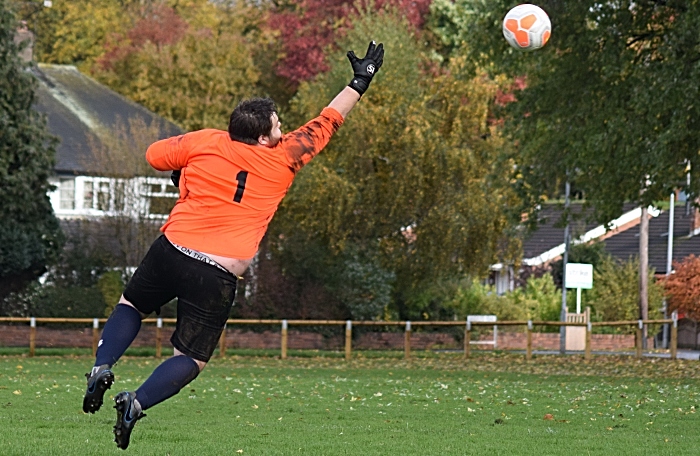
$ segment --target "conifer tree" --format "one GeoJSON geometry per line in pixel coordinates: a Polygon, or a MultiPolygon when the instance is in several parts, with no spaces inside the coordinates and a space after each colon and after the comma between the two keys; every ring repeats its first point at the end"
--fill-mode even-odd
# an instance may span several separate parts
{"type": "Polygon", "coordinates": [[[55,151],[55,139],[48,133],[45,120],[33,107],[35,96],[36,81],[28,65],[21,60],[18,54],[25,44],[16,44],[14,40],[18,23],[6,0],[0,0],[0,299],[10,292],[21,288],[28,281],[38,276],[58,251],[61,237],[60,227],[52,209],[47,193],[50,188],[48,180],[53,168],[55,151]]]}

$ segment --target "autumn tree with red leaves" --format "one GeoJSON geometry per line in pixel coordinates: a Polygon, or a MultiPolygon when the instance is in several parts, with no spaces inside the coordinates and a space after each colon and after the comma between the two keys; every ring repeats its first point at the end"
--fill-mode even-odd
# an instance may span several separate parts
{"type": "Polygon", "coordinates": [[[279,5],[269,16],[268,24],[270,28],[277,31],[280,37],[280,50],[284,57],[280,59],[275,68],[278,75],[283,77],[295,85],[302,81],[310,80],[318,74],[330,70],[325,56],[327,47],[332,45],[352,27],[352,19],[361,15],[355,7],[378,9],[392,8],[401,13],[416,31],[422,27],[429,12],[430,0],[379,0],[358,2],[354,0],[290,0],[279,5]]]}
{"type": "Polygon", "coordinates": [[[164,4],[157,4],[141,10],[140,17],[133,26],[124,35],[116,33],[110,36],[105,44],[106,52],[97,62],[103,69],[111,70],[117,62],[140,50],[148,43],[155,45],[157,49],[176,43],[183,37],[187,28],[187,23],[171,8],[164,4]]]}
{"type": "Polygon", "coordinates": [[[678,312],[688,317],[696,320],[700,319],[700,258],[694,255],[690,255],[680,262],[673,262],[673,268],[675,272],[668,277],[665,284],[666,293],[668,300],[669,310],[678,312]]]}

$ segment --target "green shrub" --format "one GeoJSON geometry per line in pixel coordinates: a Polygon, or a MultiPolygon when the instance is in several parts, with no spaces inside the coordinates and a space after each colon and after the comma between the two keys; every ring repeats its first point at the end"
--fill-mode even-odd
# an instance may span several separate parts
{"type": "MultiPolygon", "coordinates": [[[[639,319],[639,260],[635,258],[623,263],[611,258],[605,258],[594,272],[593,288],[585,294],[592,309],[592,321],[610,321],[633,320],[639,319]]],[[[663,297],[663,286],[653,280],[654,274],[650,269],[649,275],[650,279],[648,288],[649,318],[659,318],[663,297]]],[[[608,328],[605,332],[616,332],[631,333],[635,332],[635,327],[618,327],[612,331],[608,328]]]]}
{"type": "Polygon", "coordinates": [[[513,301],[515,305],[523,309],[526,313],[527,319],[542,321],[557,321],[560,319],[562,290],[557,289],[551,274],[546,274],[539,278],[531,277],[527,280],[525,287],[517,289],[506,295],[506,298],[513,301]]]}
{"type": "Polygon", "coordinates": [[[501,296],[497,295],[494,287],[489,285],[485,285],[476,280],[463,282],[455,291],[451,298],[445,301],[445,307],[451,310],[454,314],[454,318],[458,320],[466,320],[468,315],[496,315],[499,320],[525,320],[527,316],[527,312],[523,306],[516,300],[507,295],[501,296]]]}
{"type": "Polygon", "coordinates": [[[31,316],[42,317],[90,318],[99,317],[104,314],[105,302],[102,294],[96,286],[90,287],[73,286],[65,287],[45,286],[33,297],[31,305],[31,316]]]}
{"type": "Polygon", "coordinates": [[[105,303],[104,315],[108,317],[118,302],[125,285],[122,279],[122,275],[120,271],[109,271],[102,274],[97,281],[97,287],[99,290],[105,303]]]}

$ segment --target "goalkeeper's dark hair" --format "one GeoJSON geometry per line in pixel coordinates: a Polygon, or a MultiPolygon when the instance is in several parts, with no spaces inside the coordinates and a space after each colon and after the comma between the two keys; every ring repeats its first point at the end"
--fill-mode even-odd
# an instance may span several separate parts
{"type": "Polygon", "coordinates": [[[232,140],[254,145],[258,144],[258,138],[261,136],[266,136],[270,134],[273,126],[271,119],[272,114],[277,114],[277,108],[273,100],[269,98],[251,98],[238,104],[231,114],[228,129],[229,136],[232,140]]]}

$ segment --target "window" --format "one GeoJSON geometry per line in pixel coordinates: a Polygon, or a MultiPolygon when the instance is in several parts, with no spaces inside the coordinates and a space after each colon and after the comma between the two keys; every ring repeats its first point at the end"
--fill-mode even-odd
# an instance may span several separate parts
{"type": "Polygon", "coordinates": [[[174,206],[179,196],[179,191],[176,187],[172,186],[170,179],[148,179],[141,187],[142,196],[146,199],[148,206],[148,213],[152,216],[166,217],[170,212],[174,206]]]}
{"type": "Polygon", "coordinates": [[[150,204],[150,208],[149,213],[155,215],[168,215],[173,208],[177,199],[170,197],[161,197],[153,196],[149,198],[150,204]]]}
{"type": "Polygon", "coordinates": [[[85,181],[83,184],[83,209],[93,209],[95,204],[94,205],[94,200],[93,181],[85,181]]]}
{"type": "Polygon", "coordinates": [[[59,182],[60,205],[60,209],[64,209],[71,210],[75,209],[75,178],[61,178],[59,182]]]}
{"type": "Polygon", "coordinates": [[[97,188],[97,209],[103,211],[108,211],[110,208],[110,185],[108,181],[100,181],[96,182],[97,188]]]}

